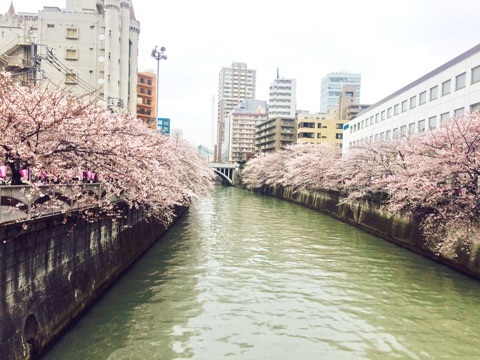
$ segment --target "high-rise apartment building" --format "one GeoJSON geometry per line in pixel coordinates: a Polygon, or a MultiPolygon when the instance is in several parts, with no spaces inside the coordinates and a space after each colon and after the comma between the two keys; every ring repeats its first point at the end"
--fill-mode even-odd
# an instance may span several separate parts
{"type": "Polygon", "coordinates": [[[269,91],[269,118],[271,119],[279,117],[282,118],[295,118],[296,114],[296,79],[292,79],[280,78],[277,73],[277,77],[270,86],[269,91]]]}
{"type": "Polygon", "coordinates": [[[218,92],[217,125],[217,140],[215,152],[215,162],[222,162],[222,147],[225,137],[225,120],[228,115],[242,100],[255,98],[256,84],[256,70],[248,69],[246,63],[233,62],[231,67],[223,67],[219,73],[218,92]]]}
{"type": "Polygon", "coordinates": [[[26,85],[47,77],[49,82],[66,89],[74,94],[81,95],[91,93],[96,99],[104,101],[110,109],[125,110],[135,113],[137,104],[137,81],[138,41],[141,24],[136,20],[131,0],[66,0],[66,9],[47,6],[37,13],[27,14],[16,14],[12,5],[6,14],[0,17],[0,26],[3,30],[0,39],[0,67],[13,73],[17,81],[26,85]]]}
{"type": "Polygon", "coordinates": [[[352,85],[356,86],[355,101],[356,105],[360,103],[361,75],[359,74],[343,72],[337,73],[328,73],[321,81],[320,113],[327,113],[332,105],[333,106],[338,107],[339,103],[339,99],[341,95],[342,87],[346,85],[352,85]]]}
{"type": "Polygon", "coordinates": [[[222,155],[222,162],[226,161],[231,162],[250,159],[255,153],[254,139],[257,125],[266,120],[268,115],[267,102],[261,100],[247,99],[242,101],[239,105],[234,108],[226,118],[225,125],[225,140],[223,144],[222,155]]]}

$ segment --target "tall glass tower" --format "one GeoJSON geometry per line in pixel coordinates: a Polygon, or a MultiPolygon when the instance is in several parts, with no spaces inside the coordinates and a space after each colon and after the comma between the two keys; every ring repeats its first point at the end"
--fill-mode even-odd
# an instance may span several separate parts
{"type": "Polygon", "coordinates": [[[338,73],[330,73],[323,77],[321,84],[320,111],[320,113],[326,113],[331,105],[338,106],[342,88],[343,85],[356,85],[357,87],[355,103],[358,104],[360,103],[361,78],[361,74],[351,73],[347,73],[342,72],[338,73]]]}

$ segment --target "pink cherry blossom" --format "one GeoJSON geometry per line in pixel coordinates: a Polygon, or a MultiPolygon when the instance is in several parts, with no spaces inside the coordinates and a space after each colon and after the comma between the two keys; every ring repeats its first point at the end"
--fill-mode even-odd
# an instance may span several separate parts
{"type": "MultiPolygon", "coordinates": [[[[41,186],[46,184],[63,191],[68,183],[70,200],[85,209],[82,216],[91,217],[95,214],[117,216],[117,204],[113,199],[119,198],[130,207],[142,209],[166,223],[173,219],[175,206],[189,206],[195,198],[207,193],[212,186],[213,173],[205,161],[191,145],[184,141],[168,137],[151,130],[139,120],[128,114],[112,113],[86,98],[78,99],[58,88],[50,89],[44,83],[34,87],[22,87],[12,83],[9,73],[0,73],[0,158],[8,168],[12,184],[25,183],[26,179],[21,177],[20,171],[24,174],[28,173],[29,194],[45,191],[41,186]],[[99,182],[101,189],[101,194],[92,191],[84,182],[99,182]]],[[[65,205],[52,198],[40,207],[32,209],[31,217],[65,205]]]]}

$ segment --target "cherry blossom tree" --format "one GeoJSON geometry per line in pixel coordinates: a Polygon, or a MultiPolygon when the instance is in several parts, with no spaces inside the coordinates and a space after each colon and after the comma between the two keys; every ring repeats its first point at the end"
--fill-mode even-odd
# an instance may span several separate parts
{"type": "Polygon", "coordinates": [[[51,193],[53,188],[68,196],[67,207],[65,201],[44,193],[46,200],[30,212],[32,217],[57,207],[67,212],[73,202],[83,209],[82,215],[90,219],[95,214],[115,216],[118,202],[113,200],[119,200],[131,207],[142,209],[166,223],[172,221],[175,206],[188,206],[195,198],[204,194],[211,188],[213,173],[194,148],[187,143],[169,138],[149,129],[144,123],[128,114],[111,113],[93,102],[76,98],[60,89],[50,89],[43,84],[33,87],[22,87],[13,83],[8,73],[0,73],[0,157],[8,169],[11,184],[28,183],[29,195],[45,192],[45,183],[51,193]],[[95,182],[101,184],[96,190],[84,183],[95,182]],[[28,168],[27,180],[21,177],[28,168]]]}
{"type": "Polygon", "coordinates": [[[453,250],[457,247],[468,246],[470,240],[478,236],[479,217],[480,213],[479,178],[480,172],[480,113],[476,112],[462,117],[453,117],[448,124],[444,124],[440,129],[415,136],[409,137],[406,146],[412,150],[401,160],[405,170],[397,173],[386,178],[382,185],[390,196],[388,206],[392,211],[405,210],[422,216],[423,220],[422,225],[426,236],[436,247],[436,251],[444,253],[453,250]]]}
{"type": "Polygon", "coordinates": [[[341,156],[340,148],[332,144],[324,143],[318,144],[304,143],[302,144],[290,145],[285,148],[285,168],[282,180],[282,185],[291,187],[295,190],[301,190],[305,188],[313,189],[324,188],[327,180],[325,177],[327,170],[334,168],[335,163],[338,163],[341,156]]]}
{"type": "Polygon", "coordinates": [[[448,124],[443,124],[440,129],[419,134],[414,134],[398,139],[367,144],[352,150],[349,155],[340,159],[327,149],[310,145],[293,145],[277,153],[262,155],[249,161],[245,170],[244,180],[247,185],[254,187],[265,185],[279,185],[290,186],[296,189],[334,189],[343,193],[343,202],[355,202],[365,198],[378,201],[385,209],[395,213],[400,211],[411,214],[422,220],[421,225],[425,237],[434,251],[445,254],[449,252],[454,253],[455,249],[468,247],[471,239],[478,238],[480,207],[479,187],[480,181],[480,112],[475,112],[461,117],[453,117],[448,124]]]}
{"type": "Polygon", "coordinates": [[[284,174],[284,151],[275,151],[277,152],[261,153],[257,154],[255,157],[249,160],[243,172],[242,180],[244,184],[253,188],[260,188],[263,186],[273,186],[281,183],[281,180],[284,174]]]}

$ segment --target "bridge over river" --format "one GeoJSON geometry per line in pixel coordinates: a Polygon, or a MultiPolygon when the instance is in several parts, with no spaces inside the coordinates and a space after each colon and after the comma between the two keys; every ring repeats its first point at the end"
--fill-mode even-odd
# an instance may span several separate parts
{"type": "Polygon", "coordinates": [[[222,359],[228,357],[234,359],[469,359],[480,358],[478,342],[478,326],[480,322],[480,283],[427,259],[315,211],[287,202],[232,187],[217,186],[214,193],[197,204],[142,258],[115,285],[43,359],[222,359]]]}
{"type": "Polygon", "coordinates": [[[222,179],[222,183],[225,185],[233,185],[236,183],[238,175],[238,170],[239,166],[238,164],[218,163],[209,163],[209,167],[213,169],[216,174],[222,179]]]}

